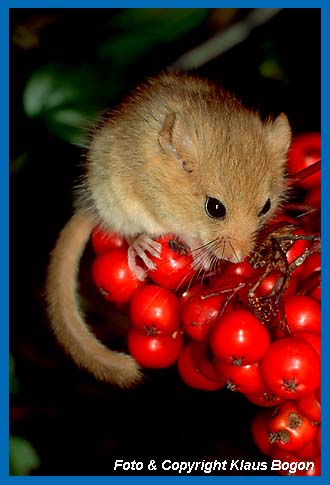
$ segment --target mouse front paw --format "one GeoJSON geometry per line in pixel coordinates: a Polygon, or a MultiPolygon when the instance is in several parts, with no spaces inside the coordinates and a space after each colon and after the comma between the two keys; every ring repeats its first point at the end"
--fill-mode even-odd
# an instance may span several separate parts
{"type": "Polygon", "coordinates": [[[156,269],[154,262],[148,257],[146,253],[148,253],[152,256],[156,258],[160,259],[161,249],[161,244],[155,241],[146,235],[141,233],[130,245],[128,251],[128,264],[130,268],[135,274],[139,280],[143,281],[146,277],[146,271],[137,264],[136,259],[138,257],[143,261],[147,269],[151,271],[156,269]]]}

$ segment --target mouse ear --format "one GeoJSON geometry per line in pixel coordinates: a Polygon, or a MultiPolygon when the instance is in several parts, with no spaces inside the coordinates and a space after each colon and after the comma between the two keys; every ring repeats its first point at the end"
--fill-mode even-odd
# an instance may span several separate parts
{"type": "Polygon", "coordinates": [[[181,157],[177,148],[176,147],[184,143],[184,134],[177,133],[179,130],[177,124],[177,120],[176,113],[173,112],[168,114],[165,119],[163,126],[160,132],[158,140],[160,145],[166,153],[174,157],[180,162],[183,169],[188,172],[193,172],[193,167],[192,163],[185,160],[181,157]]]}
{"type": "Polygon", "coordinates": [[[266,125],[268,138],[270,145],[274,152],[282,156],[285,156],[289,147],[291,143],[291,130],[287,116],[283,113],[280,113],[274,121],[270,122],[266,125]]]}

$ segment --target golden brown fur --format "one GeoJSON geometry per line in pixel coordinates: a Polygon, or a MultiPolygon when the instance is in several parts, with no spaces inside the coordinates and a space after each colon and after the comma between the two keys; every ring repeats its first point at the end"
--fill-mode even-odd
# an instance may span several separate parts
{"type": "Polygon", "coordinates": [[[48,311],[54,332],[59,341],[70,355],[77,365],[86,368],[99,379],[123,387],[128,387],[136,383],[143,377],[134,359],[127,354],[111,351],[96,339],[84,321],[80,310],[77,295],[77,280],[79,260],[90,236],[91,231],[95,225],[95,219],[88,213],[82,211],[75,214],[61,232],[55,248],[52,253],[48,273],[46,288],[48,311]]]}
{"type": "Polygon", "coordinates": [[[76,363],[86,368],[98,378],[126,387],[139,380],[141,374],[132,358],[111,351],[102,346],[87,328],[78,309],[76,283],[79,260],[92,228],[97,222],[131,239],[142,233],[152,237],[166,232],[177,233],[195,249],[214,240],[212,248],[214,257],[237,261],[243,259],[253,248],[257,232],[268,218],[272,216],[283,199],[284,193],[284,166],[291,135],[286,115],[281,115],[274,121],[263,122],[256,113],[243,107],[239,100],[207,81],[184,75],[164,74],[148,81],[137,89],[106,118],[93,137],[90,146],[86,173],[77,213],[62,232],[51,259],[47,290],[50,318],[57,338],[76,363]],[[206,197],[215,197],[225,205],[227,212],[224,220],[209,218],[204,209],[206,197]],[[272,206],[267,215],[260,217],[260,212],[269,197],[272,206]]]}

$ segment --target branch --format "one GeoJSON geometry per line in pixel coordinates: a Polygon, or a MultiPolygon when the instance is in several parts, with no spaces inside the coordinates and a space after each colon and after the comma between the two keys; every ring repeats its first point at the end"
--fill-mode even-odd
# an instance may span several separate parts
{"type": "Polygon", "coordinates": [[[167,68],[168,71],[185,70],[190,70],[198,68],[214,59],[244,41],[254,29],[266,23],[272,18],[279,13],[282,9],[278,8],[263,8],[259,9],[255,9],[243,20],[235,24],[222,32],[215,35],[207,41],[195,48],[185,53],[167,68]]]}

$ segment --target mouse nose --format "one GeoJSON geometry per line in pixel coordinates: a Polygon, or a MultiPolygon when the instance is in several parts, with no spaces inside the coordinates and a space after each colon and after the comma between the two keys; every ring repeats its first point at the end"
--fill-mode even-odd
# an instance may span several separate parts
{"type": "Polygon", "coordinates": [[[228,240],[224,242],[224,245],[221,258],[234,263],[239,263],[243,261],[251,252],[253,248],[249,242],[245,242],[234,240],[228,240]]]}
{"type": "Polygon", "coordinates": [[[243,261],[245,258],[245,254],[244,256],[242,252],[236,251],[231,258],[231,262],[235,263],[239,263],[243,261]]]}
{"type": "Polygon", "coordinates": [[[237,250],[233,251],[228,251],[228,255],[226,251],[224,259],[233,263],[239,263],[243,261],[245,259],[246,255],[241,252],[237,250]]]}

